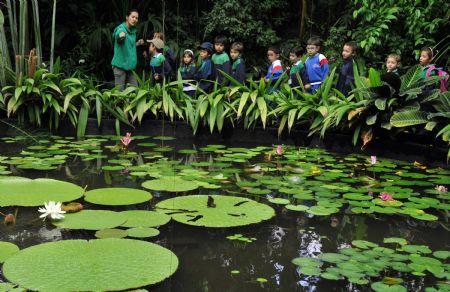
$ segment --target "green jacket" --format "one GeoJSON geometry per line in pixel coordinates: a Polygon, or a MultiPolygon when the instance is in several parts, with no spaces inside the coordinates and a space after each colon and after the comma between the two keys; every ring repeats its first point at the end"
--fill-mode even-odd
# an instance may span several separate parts
{"type": "Polygon", "coordinates": [[[136,39],[136,27],[127,28],[125,22],[116,27],[112,35],[114,42],[114,55],[111,64],[113,66],[127,71],[135,69],[137,64],[136,39]],[[119,34],[124,31],[126,35],[123,40],[120,39],[119,34]]]}

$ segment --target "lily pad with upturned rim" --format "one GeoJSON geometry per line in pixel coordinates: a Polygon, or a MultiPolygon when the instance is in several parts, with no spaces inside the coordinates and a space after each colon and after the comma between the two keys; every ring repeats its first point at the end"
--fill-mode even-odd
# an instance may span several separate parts
{"type": "Polygon", "coordinates": [[[114,229],[106,229],[98,230],[95,234],[96,237],[101,239],[110,238],[123,238],[127,236],[128,236],[128,232],[125,230],[120,229],[116,229],[112,228],[114,229]]]}
{"type": "Polygon", "coordinates": [[[267,205],[246,198],[230,196],[214,195],[209,196],[205,195],[194,195],[190,196],[185,196],[168,199],[160,202],[156,205],[156,211],[170,215],[176,221],[190,225],[208,227],[230,227],[247,225],[257,223],[272,218],[275,214],[274,209],[267,205]],[[208,207],[208,201],[210,201],[212,207],[208,207]]]}
{"type": "Polygon", "coordinates": [[[160,282],[172,275],[178,267],[178,258],[172,251],[155,244],[139,240],[123,239],[99,239],[90,241],[80,240],[66,240],[41,244],[24,249],[7,260],[3,266],[4,276],[11,282],[30,290],[49,291],[99,291],[124,290],[141,287],[160,282]],[[62,267],[61,262],[65,257],[67,259],[62,267]]]}

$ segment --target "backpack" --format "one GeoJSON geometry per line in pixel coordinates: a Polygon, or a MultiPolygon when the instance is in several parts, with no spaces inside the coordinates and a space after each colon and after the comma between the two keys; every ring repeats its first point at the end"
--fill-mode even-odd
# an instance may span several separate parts
{"type": "Polygon", "coordinates": [[[435,76],[443,77],[444,78],[440,80],[440,90],[441,92],[445,92],[449,90],[449,74],[446,72],[441,68],[435,67],[434,65],[430,65],[432,66],[429,66],[426,72],[425,78],[429,78],[431,74],[432,71],[435,70],[437,74],[435,76]]]}

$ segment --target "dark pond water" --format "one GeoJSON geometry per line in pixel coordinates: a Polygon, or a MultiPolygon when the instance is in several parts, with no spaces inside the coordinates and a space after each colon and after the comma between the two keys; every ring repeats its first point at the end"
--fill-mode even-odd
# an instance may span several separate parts
{"type": "MultiPolygon", "coordinates": [[[[368,155],[331,153],[324,150],[300,148],[293,145],[288,146],[281,157],[274,156],[272,142],[255,143],[251,148],[253,152],[250,158],[235,153],[246,153],[242,145],[228,145],[229,154],[220,147],[203,149],[209,144],[203,141],[198,146],[178,140],[164,141],[149,138],[133,140],[128,150],[136,155],[120,156],[123,152],[114,152],[104,147],[118,144],[117,138],[109,136],[103,140],[96,137],[90,147],[70,148],[76,142],[59,138],[39,138],[45,147],[41,149],[27,148],[37,144],[30,140],[22,141],[3,139],[0,143],[0,156],[5,157],[1,165],[12,175],[33,178],[51,178],[68,181],[90,189],[105,187],[125,187],[142,189],[141,183],[152,178],[135,176],[131,170],[109,171],[102,168],[112,159],[126,159],[134,166],[157,161],[162,157],[175,162],[169,165],[176,171],[185,168],[201,169],[209,172],[208,176],[225,175],[227,183],[218,182],[220,189],[192,191],[186,194],[229,194],[247,197],[272,206],[276,211],[276,217],[261,223],[242,227],[226,228],[205,228],[185,225],[172,220],[169,224],[160,227],[161,235],[146,240],[163,246],[173,251],[178,257],[180,262],[178,270],[172,277],[157,285],[144,288],[150,291],[371,291],[370,285],[353,284],[345,280],[333,281],[303,274],[291,261],[298,256],[316,257],[325,252],[337,252],[340,248],[350,247],[353,240],[366,240],[381,244],[386,237],[400,237],[415,245],[427,245],[433,250],[449,250],[448,212],[431,208],[426,211],[439,219],[431,221],[419,220],[407,215],[374,213],[370,214],[354,214],[348,204],[342,201],[341,195],[348,192],[373,192],[374,199],[378,196],[381,189],[394,186],[407,189],[409,193],[423,193],[438,184],[449,186],[448,171],[433,168],[421,169],[421,164],[414,165],[414,160],[400,161],[377,157],[377,165],[370,165],[368,155]],[[285,198],[296,204],[312,206],[321,200],[327,204],[340,203],[339,212],[324,216],[287,210],[284,206],[270,203],[270,198],[285,198]],[[41,159],[47,156],[32,153],[47,153],[51,158],[55,155],[68,155],[60,158],[66,161],[52,170],[37,170],[22,168],[20,163],[9,164],[10,159],[34,156],[41,159]],[[302,188],[315,196],[311,199],[297,199],[275,187],[270,187],[271,178],[296,177],[293,181],[284,180],[285,187],[302,188]],[[241,188],[236,185],[236,180],[264,181],[259,187],[261,194],[250,193],[248,188],[241,188]],[[390,181],[399,171],[405,174],[417,174],[401,177],[398,183],[375,186],[375,181],[382,182],[390,181]],[[229,240],[225,237],[236,234],[257,239],[250,243],[229,240]],[[198,149],[198,154],[179,154],[178,149],[198,149]],[[331,192],[342,194],[337,197],[317,196],[321,192],[331,192]],[[265,278],[268,282],[257,282],[258,278],[265,278]],[[140,143],[156,143],[140,147],[140,143]],[[82,157],[73,152],[89,154],[82,157]],[[210,167],[199,162],[211,162],[210,167]],[[254,148],[265,144],[267,148],[254,148]],[[68,153],[59,149],[71,149],[68,153]]],[[[43,223],[36,208],[23,208],[18,209],[17,224],[7,226],[0,223],[0,241],[12,242],[23,248],[45,242],[76,238],[95,239],[94,231],[78,231],[58,229],[47,221],[43,223]]],[[[436,279],[430,276],[417,277],[387,269],[381,276],[401,277],[408,291],[421,291],[436,284],[436,279]]],[[[158,202],[181,194],[162,192],[153,192],[153,198],[149,203],[120,207],[108,208],[114,210],[144,209],[152,211],[158,202]]],[[[96,206],[82,201],[86,209],[105,209],[109,207],[96,206]]],[[[11,207],[0,208],[2,213],[14,213],[16,209],[11,207]]],[[[383,277],[371,277],[370,282],[378,281],[383,277]]],[[[0,272],[0,282],[5,280],[0,272]]]]}

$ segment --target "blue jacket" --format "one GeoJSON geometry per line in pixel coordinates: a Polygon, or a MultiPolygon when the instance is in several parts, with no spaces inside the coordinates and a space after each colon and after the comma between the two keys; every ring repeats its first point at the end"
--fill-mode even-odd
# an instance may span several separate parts
{"type": "Polygon", "coordinates": [[[328,75],[329,71],[329,67],[327,58],[322,54],[318,53],[313,56],[309,56],[306,60],[305,64],[308,77],[309,81],[311,85],[311,91],[316,91],[322,84],[325,80],[328,75]]]}
{"type": "Polygon", "coordinates": [[[231,72],[231,76],[239,82],[243,84],[245,81],[246,74],[245,73],[246,70],[245,65],[245,60],[240,57],[233,61],[231,72]]]}
{"type": "Polygon", "coordinates": [[[353,64],[353,60],[354,59],[350,58],[346,60],[345,59],[342,66],[338,81],[336,86],[336,90],[337,89],[342,92],[345,96],[348,96],[348,94],[351,90],[351,85],[354,81],[353,64]]]}
{"type": "Polygon", "coordinates": [[[214,75],[213,72],[213,65],[211,59],[207,58],[209,59],[206,59],[202,60],[201,64],[197,71],[195,75],[195,79],[199,82],[198,87],[205,91],[205,92],[209,92],[212,88],[212,83],[209,81],[213,80],[214,75]]]}

